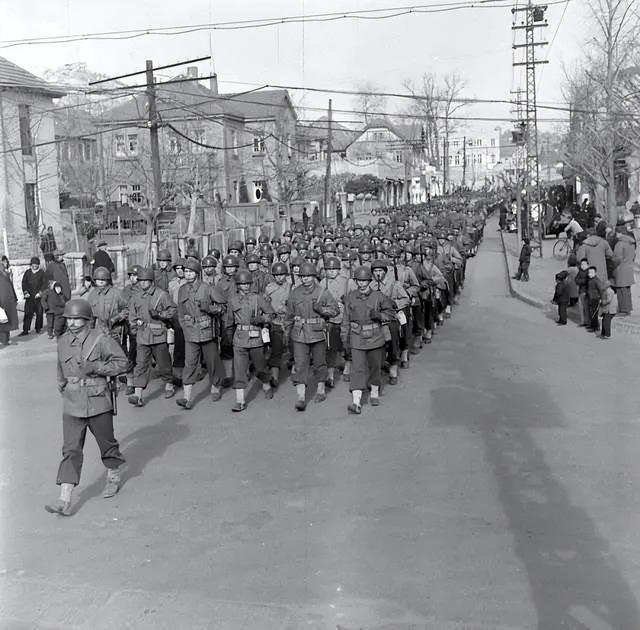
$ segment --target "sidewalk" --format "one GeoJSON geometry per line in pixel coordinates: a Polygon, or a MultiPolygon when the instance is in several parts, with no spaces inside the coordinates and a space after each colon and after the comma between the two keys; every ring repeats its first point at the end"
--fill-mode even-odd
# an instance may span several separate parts
{"type": "MultiPolygon", "coordinates": [[[[551,303],[555,283],[554,278],[556,273],[566,268],[566,259],[561,260],[553,256],[553,246],[556,239],[550,238],[543,241],[543,255],[541,259],[536,251],[532,256],[530,268],[530,280],[526,282],[519,281],[512,278],[518,268],[518,259],[521,246],[517,234],[513,233],[500,232],[503,246],[508,279],[511,295],[550,314],[557,314],[557,307],[551,303]]],[[[632,298],[635,310],[629,317],[614,317],[612,323],[612,332],[640,335],[640,279],[640,275],[636,267],[636,284],[632,286],[632,298]]],[[[579,313],[576,306],[569,309],[569,317],[572,321],[579,322],[579,313]]],[[[497,229],[497,224],[492,223],[497,229]]]]}

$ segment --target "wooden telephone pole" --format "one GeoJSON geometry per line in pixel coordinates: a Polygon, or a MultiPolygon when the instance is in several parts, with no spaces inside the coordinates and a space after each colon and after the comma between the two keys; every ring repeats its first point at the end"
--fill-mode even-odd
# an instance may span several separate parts
{"type": "Polygon", "coordinates": [[[326,164],[326,168],[324,192],[324,210],[323,217],[325,223],[328,219],[330,214],[331,192],[331,168],[332,146],[332,99],[329,99],[328,110],[328,126],[327,141],[326,164]]]}

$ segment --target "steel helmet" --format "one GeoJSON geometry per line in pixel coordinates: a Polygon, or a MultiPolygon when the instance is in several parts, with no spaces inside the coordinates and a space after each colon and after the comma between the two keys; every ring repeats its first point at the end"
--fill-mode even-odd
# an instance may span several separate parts
{"type": "Polygon", "coordinates": [[[188,258],[184,266],[185,270],[189,270],[193,271],[197,274],[201,272],[201,266],[200,262],[193,258],[188,258]]]}
{"type": "Polygon", "coordinates": [[[324,267],[326,269],[338,269],[338,271],[341,267],[341,263],[340,259],[335,256],[330,256],[325,260],[324,267]]]}
{"type": "Polygon", "coordinates": [[[388,267],[388,261],[384,259],[378,259],[371,262],[371,270],[378,269],[383,269],[386,271],[388,267]]]}
{"type": "Polygon", "coordinates": [[[178,258],[174,264],[173,263],[173,268],[176,269],[177,267],[181,267],[184,269],[185,265],[186,267],[186,262],[187,262],[185,258],[178,258]]]}
{"type": "Polygon", "coordinates": [[[251,253],[246,256],[245,260],[246,264],[255,263],[259,264],[260,262],[260,257],[259,255],[255,253],[251,253]]]}
{"type": "Polygon", "coordinates": [[[93,320],[93,315],[91,307],[88,301],[84,299],[76,298],[77,299],[72,299],[66,303],[63,314],[63,317],[68,318],[81,318],[87,320],[93,320]]]}
{"type": "Polygon", "coordinates": [[[139,281],[144,280],[154,281],[154,274],[152,268],[141,267],[138,269],[137,276],[139,281]]]}
{"type": "Polygon", "coordinates": [[[288,274],[288,269],[286,264],[281,262],[277,262],[272,265],[271,271],[272,275],[284,275],[288,274]]]}
{"type": "Polygon", "coordinates": [[[243,242],[239,240],[235,240],[231,242],[229,246],[228,251],[236,250],[237,251],[242,252],[244,248],[243,242]]]}
{"type": "Polygon", "coordinates": [[[323,253],[332,253],[337,251],[336,245],[332,242],[328,242],[323,245],[322,249],[323,253]]]}
{"type": "Polygon", "coordinates": [[[304,262],[300,267],[299,274],[302,278],[302,276],[316,276],[317,272],[316,268],[314,264],[309,262],[304,262]]]}
{"type": "Polygon", "coordinates": [[[299,256],[295,256],[291,261],[291,266],[293,267],[297,266],[299,267],[305,262],[303,257],[299,256]]]}
{"type": "Polygon", "coordinates": [[[203,267],[217,267],[217,260],[212,256],[208,255],[203,258],[201,265],[203,267]]]}
{"type": "Polygon", "coordinates": [[[245,240],[245,244],[248,245],[256,245],[257,242],[255,238],[253,237],[247,237],[245,240]]]}
{"type": "Polygon", "coordinates": [[[262,243],[259,248],[259,252],[261,256],[268,256],[272,254],[273,250],[270,244],[266,243],[262,243]]]}
{"type": "Polygon", "coordinates": [[[362,254],[365,253],[373,253],[374,250],[372,244],[369,242],[363,242],[358,248],[358,253],[362,254]]]}
{"type": "Polygon", "coordinates": [[[141,265],[136,264],[129,268],[127,272],[128,275],[137,275],[140,269],[142,268],[141,265]]]}
{"type": "Polygon", "coordinates": [[[270,240],[268,236],[263,234],[261,234],[258,239],[258,243],[263,244],[268,244],[270,240]]]}
{"type": "Polygon", "coordinates": [[[313,249],[309,250],[306,256],[307,259],[310,260],[316,261],[320,259],[320,254],[317,250],[313,249]]]}
{"type": "Polygon", "coordinates": [[[400,258],[402,254],[402,250],[399,246],[392,245],[389,249],[389,256],[392,258],[400,258]]]}
{"type": "Polygon", "coordinates": [[[283,237],[287,237],[290,238],[294,235],[293,234],[291,230],[285,230],[283,233],[283,237]]]}
{"type": "Polygon", "coordinates": [[[353,276],[355,280],[361,280],[372,281],[372,273],[370,268],[365,266],[359,266],[355,271],[353,276]]]}
{"type": "Polygon", "coordinates": [[[221,253],[219,249],[215,249],[215,248],[210,250],[208,255],[213,257],[218,260],[221,258],[221,253]]]}
{"type": "Polygon", "coordinates": [[[282,254],[290,254],[291,252],[291,245],[287,243],[284,243],[278,247],[277,252],[279,255],[282,254]]]}
{"type": "Polygon", "coordinates": [[[238,272],[235,277],[236,284],[252,284],[253,281],[251,273],[247,270],[242,269],[238,272]]]}
{"type": "Polygon", "coordinates": [[[223,258],[223,259],[222,263],[224,268],[225,267],[239,267],[239,261],[237,257],[233,255],[228,255],[223,258]]]}
{"type": "Polygon", "coordinates": [[[163,250],[159,250],[157,257],[158,262],[159,261],[167,261],[171,262],[172,258],[171,252],[167,249],[161,249],[163,250]]]}
{"type": "Polygon", "coordinates": [[[107,268],[101,266],[94,269],[93,274],[93,280],[111,280],[111,274],[107,268]]]}

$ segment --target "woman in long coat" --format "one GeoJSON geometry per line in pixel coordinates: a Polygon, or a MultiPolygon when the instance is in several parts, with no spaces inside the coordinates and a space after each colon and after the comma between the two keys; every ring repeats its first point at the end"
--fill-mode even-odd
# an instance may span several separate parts
{"type": "Polygon", "coordinates": [[[613,253],[609,244],[606,239],[606,222],[602,221],[596,227],[596,233],[587,237],[577,249],[576,253],[577,259],[587,258],[589,265],[596,267],[598,277],[603,283],[608,279],[607,266],[607,259],[613,259],[613,253]]]}
{"type": "Polygon", "coordinates": [[[8,273],[0,268],[0,306],[6,313],[9,322],[0,323],[0,348],[10,344],[10,331],[18,329],[19,322],[17,311],[17,296],[8,273]]]}
{"type": "Polygon", "coordinates": [[[618,314],[623,315],[630,315],[632,308],[631,285],[635,284],[634,271],[634,263],[636,251],[636,241],[634,233],[626,228],[626,223],[624,229],[619,233],[613,250],[616,266],[613,273],[613,280],[612,284],[618,299],[618,314]]]}

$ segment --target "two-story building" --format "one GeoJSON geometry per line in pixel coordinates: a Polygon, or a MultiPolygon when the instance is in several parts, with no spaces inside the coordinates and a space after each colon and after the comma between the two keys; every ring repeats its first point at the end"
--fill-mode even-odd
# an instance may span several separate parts
{"type": "Polygon", "coordinates": [[[53,99],[64,96],[63,91],[4,58],[0,57],[0,230],[6,235],[7,255],[13,259],[27,258],[34,254],[39,254],[40,232],[46,226],[53,227],[57,242],[61,245],[65,242],[62,233],[58,189],[57,153],[54,129],[54,112],[53,99]]]}
{"type": "MultiPolygon", "coordinates": [[[[446,152],[447,166],[447,180],[450,186],[478,189],[490,183],[494,174],[493,170],[501,160],[501,129],[497,127],[491,130],[471,130],[462,135],[451,135],[446,152]]],[[[445,164],[444,150],[441,156],[441,169],[445,164]]]]}
{"type": "MultiPolygon", "coordinates": [[[[189,68],[187,74],[165,85],[156,84],[156,95],[163,191],[160,205],[179,207],[189,205],[189,196],[198,195],[198,203],[208,207],[217,199],[231,203],[251,203],[266,199],[278,200],[292,194],[290,188],[296,161],[295,144],[296,113],[286,90],[268,90],[237,94],[218,94],[216,80],[208,88],[197,80],[197,68],[189,68]]],[[[147,205],[152,199],[152,177],[147,98],[142,92],[105,114],[97,125],[106,132],[102,135],[102,150],[110,192],[108,201],[131,205],[147,205]]]]}

